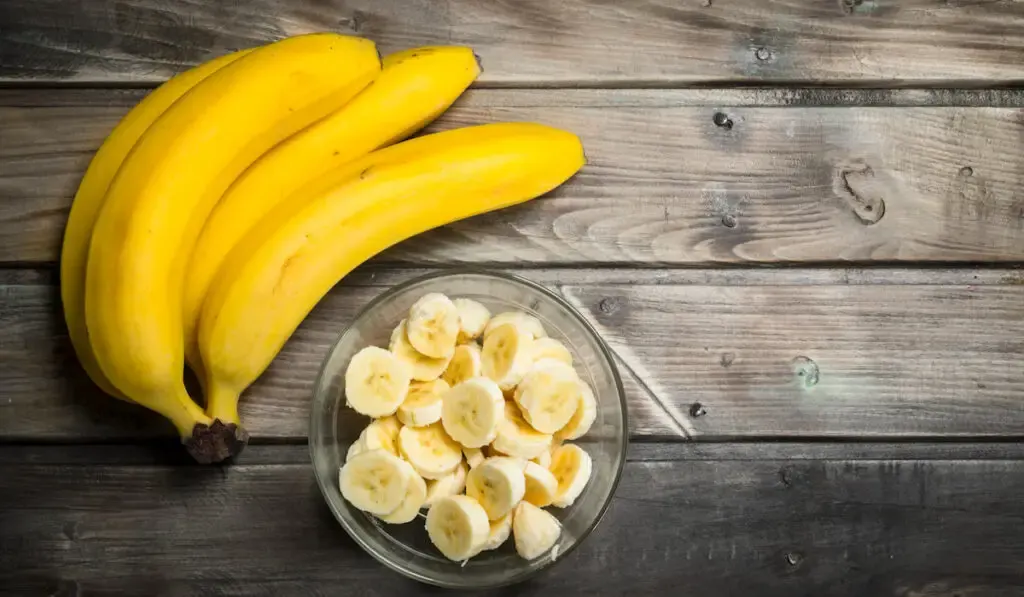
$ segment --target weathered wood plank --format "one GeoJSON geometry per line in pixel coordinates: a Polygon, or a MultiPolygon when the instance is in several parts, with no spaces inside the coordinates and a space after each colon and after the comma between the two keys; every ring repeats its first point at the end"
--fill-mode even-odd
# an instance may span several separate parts
{"type": "MultiPolygon", "coordinates": [[[[537,580],[515,587],[516,595],[660,593],[680,590],[693,597],[750,594],[768,597],[862,595],[903,597],[1024,596],[1024,539],[1018,529],[1024,517],[1024,460],[901,460],[897,452],[876,460],[819,457],[795,460],[773,454],[773,446],[753,445],[749,457],[629,461],[608,515],[585,543],[537,580]]],[[[351,541],[325,508],[307,464],[236,465],[226,469],[193,466],[14,464],[0,466],[0,587],[12,594],[283,595],[335,595],[340,587],[373,595],[434,593],[385,570],[351,541]]]]}
{"type": "MultiPolygon", "coordinates": [[[[1017,270],[936,271],[910,270],[786,271],[733,270],[696,272],[528,270],[522,274],[556,288],[592,322],[618,355],[629,402],[633,438],[671,438],[687,428],[699,439],[763,437],[1024,437],[1024,372],[1019,365],[1024,349],[1024,286],[1017,270]],[[689,412],[699,402],[707,413],[695,418],[689,412]]],[[[170,428],[140,409],[100,396],[77,368],[61,322],[55,289],[42,282],[0,286],[0,435],[0,439],[24,441],[94,441],[169,436],[170,428]]],[[[305,437],[312,384],[327,348],[356,312],[381,291],[423,270],[380,270],[370,267],[343,281],[309,317],[263,378],[249,391],[241,410],[255,441],[266,439],[300,440],[305,437]]]]}
{"type": "Polygon", "coordinates": [[[484,83],[510,85],[675,84],[746,81],[842,81],[889,84],[1024,80],[1020,55],[1024,47],[1024,9],[1015,1],[977,2],[916,0],[894,3],[848,0],[821,3],[815,0],[694,0],[682,3],[664,0],[612,3],[595,0],[488,2],[465,0],[408,3],[395,0],[306,0],[281,4],[264,0],[235,5],[207,0],[176,6],[150,0],[128,3],[103,0],[70,5],[53,0],[9,0],[0,5],[0,80],[133,82],[161,80],[189,65],[225,52],[300,33],[323,30],[356,33],[376,40],[385,52],[421,44],[460,43],[474,46],[485,65],[484,83]]]}
{"type": "MultiPolygon", "coordinates": [[[[387,259],[424,263],[454,262],[664,264],[931,261],[935,262],[1024,261],[1024,110],[1017,108],[931,107],[729,107],[676,105],[674,91],[645,92],[619,91],[530,93],[506,90],[472,91],[433,128],[440,129],[498,120],[537,120],[561,125],[582,135],[590,163],[580,175],[547,197],[522,206],[476,218],[425,234],[386,253],[387,259]]],[[[108,107],[100,96],[58,91],[51,107],[20,107],[24,94],[1,95],[13,102],[0,108],[0,262],[50,262],[56,259],[69,202],[91,155],[129,104],[122,92],[110,92],[108,107]]]]}

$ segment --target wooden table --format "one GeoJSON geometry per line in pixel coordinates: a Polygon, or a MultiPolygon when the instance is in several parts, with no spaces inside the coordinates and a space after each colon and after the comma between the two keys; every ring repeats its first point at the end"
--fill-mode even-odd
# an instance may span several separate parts
{"type": "Polygon", "coordinates": [[[429,270],[464,263],[511,270],[556,289],[597,327],[617,354],[630,401],[630,457],[609,514],[589,540],[552,570],[502,595],[599,594],[962,597],[1024,595],[1024,271],[1024,72],[1024,3],[1019,0],[465,0],[117,1],[3,0],[0,4],[0,502],[0,593],[14,595],[383,595],[436,593],[387,571],[359,549],[333,520],[316,490],[305,444],[312,379],[330,342],[361,306],[388,287],[429,270]],[[60,315],[55,264],[71,196],[92,153],[119,118],[155,84],[194,63],[231,50],[314,29],[368,35],[385,51],[422,44],[469,43],[481,56],[486,74],[433,129],[499,120],[537,120],[569,128],[583,137],[590,163],[574,180],[542,200],[433,231],[387,252],[344,280],[320,305],[245,399],[242,413],[254,438],[232,467],[193,466],[158,417],[100,395],[77,368],[60,315]]]}

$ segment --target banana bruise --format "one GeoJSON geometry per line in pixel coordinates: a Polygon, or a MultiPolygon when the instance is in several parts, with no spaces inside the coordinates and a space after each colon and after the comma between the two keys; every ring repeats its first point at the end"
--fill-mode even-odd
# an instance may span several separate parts
{"type": "Polygon", "coordinates": [[[184,347],[181,318],[184,273],[198,234],[211,209],[241,172],[274,145],[348,102],[376,76],[380,67],[375,45],[367,40],[332,34],[314,34],[289,38],[257,49],[204,79],[156,120],[128,155],[111,185],[95,226],[89,250],[86,281],[85,310],[90,343],[102,371],[117,389],[138,403],[164,415],[174,423],[190,452],[200,463],[222,460],[241,450],[247,436],[234,422],[212,421],[189,397],[183,385],[184,347]]]}
{"type": "Polygon", "coordinates": [[[423,136],[373,153],[321,179],[278,205],[238,243],[221,266],[231,276],[218,276],[210,288],[200,314],[199,339],[211,413],[236,411],[239,394],[263,372],[295,329],[327,291],[359,264],[399,241],[444,224],[532,199],[557,187],[582,167],[585,160],[579,139],[571,133],[533,123],[507,123],[476,126],[423,136]]]}

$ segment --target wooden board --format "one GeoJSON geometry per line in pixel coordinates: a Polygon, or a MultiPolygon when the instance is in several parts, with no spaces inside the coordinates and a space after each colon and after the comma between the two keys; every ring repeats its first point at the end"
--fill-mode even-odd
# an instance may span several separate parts
{"type": "MultiPolygon", "coordinates": [[[[1024,346],[1024,286],[1017,270],[789,270],[605,270],[525,270],[522,275],[555,288],[590,320],[614,350],[626,386],[633,438],[868,437],[1024,437],[1024,373],[1019,365],[1024,346]],[[707,414],[695,417],[690,412],[698,402],[707,414]]],[[[97,441],[171,435],[171,427],[142,410],[99,395],[78,369],[64,333],[52,276],[21,276],[0,288],[0,441],[97,441]]],[[[330,344],[363,305],[387,288],[423,271],[363,269],[337,287],[312,313],[261,380],[247,393],[241,412],[255,441],[303,440],[307,430],[312,383],[330,344]]]]}
{"type": "Polygon", "coordinates": [[[879,85],[1009,82],[1024,80],[1024,9],[1016,1],[914,0],[895,3],[870,0],[771,0],[646,0],[624,3],[589,0],[491,2],[452,0],[408,3],[397,0],[306,0],[284,3],[261,0],[237,5],[205,0],[177,6],[150,0],[128,3],[103,0],[67,5],[56,0],[7,0],[0,9],[1,78],[11,81],[146,82],[161,80],[189,65],[238,48],[247,47],[290,35],[323,30],[360,34],[376,41],[384,52],[425,44],[469,44],[480,54],[485,70],[483,82],[496,85],[662,85],[743,81],[843,81],[879,85]]]}
{"type": "MultiPolygon", "coordinates": [[[[533,92],[487,90],[470,92],[433,130],[500,120],[535,120],[557,124],[581,134],[590,162],[580,175],[542,200],[465,221],[419,237],[385,254],[388,260],[435,263],[638,264],[778,263],[927,261],[931,262],[1024,261],[1024,157],[1019,150],[1024,128],[1024,109],[960,107],[771,107],[676,105],[693,98],[683,92],[533,92]]],[[[69,203],[92,153],[137,95],[114,91],[104,94],[58,91],[39,101],[58,105],[26,106],[24,91],[0,95],[0,263],[52,262],[57,258],[69,203]]]]}
{"type": "MultiPolygon", "coordinates": [[[[752,444],[743,446],[635,446],[608,514],[585,543],[535,580],[515,587],[515,595],[677,593],[695,597],[750,594],[768,597],[803,595],[868,595],[908,597],[1018,596],[1024,594],[1024,539],[1018,529],[1024,516],[1024,460],[983,457],[988,448],[961,452],[972,460],[951,457],[901,459],[899,446],[878,446],[865,455],[840,456],[849,446],[752,444]]],[[[228,468],[147,464],[135,454],[146,448],[121,447],[125,465],[111,459],[108,447],[88,459],[89,447],[1,448],[0,455],[14,451],[0,466],[0,587],[11,594],[326,595],[359,590],[370,595],[435,593],[384,569],[347,536],[324,505],[301,447],[263,448],[276,454],[262,465],[255,458],[228,468]]]]}

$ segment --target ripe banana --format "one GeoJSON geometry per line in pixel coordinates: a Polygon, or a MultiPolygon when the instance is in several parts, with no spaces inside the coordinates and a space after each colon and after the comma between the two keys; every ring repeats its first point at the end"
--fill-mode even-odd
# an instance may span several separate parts
{"type": "Polygon", "coordinates": [[[442,375],[444,380],[451,386],[457,385],[469,379],[482,376],[481,348],[474,343],[457,345],[446,369],[442,375]]]}
{"type": "Polygon", "coordinates": [[[463,447],[463,453],[467,464],[470,468],[474,468],[478,466],[484,461],[486,457],[481,449],[477,448],[467,448],[463,447]]]}
{"type": "Polygon", "coordinates": [[[418,474],[427,479],[439,479],[453,472],[462,461],[462,447],[447,435],[439,422],[429,426],[418,428],[405,426],[401,429],[398,436],[398,444],[401,455],[411,464],[418,474]]]}
{"type": "Polygon", "coordinates": [[[493,457],[487,459],[480,465],[470,470],[466,479],[466,495],[478,501],[486,512],[490,520],[497,520],[510,513],[523,498],[526,488],[522,462],[516,459],[507,457],[493,457]]]}
{"type": "Polygon", "coordinates": [[[546,468],[532,461],[527,461],[523,471],[525,482],[525,491],[523,499],[539,507],[546,507],[554,501],[558,488],[558,482],[554,475],[546,468]]]}
{"type": "Polygon", "coordinates": [[[554,438],[559,441],[572,440],[580,438],[590,430],[597,417],[598,407],[596,399],[590,386],[584,382],[580,381],[580,401],[575,413],[566,425],[554,434],[554,438]]]}
{"type": "Polygon", "coordinates": [[[567,425],[575,413],[582,400],[582,385],[575,371],[563,362],[549,359],[536,362],[516,388],[514,398],[528,423],[535,429],[543,433],[555,433],[567,425]]]}
{"type": "Polygon", "coordinates": [[[442,379],[436,379],[428,382],[415,382],[410,386],[408,394],[398,409],[397,414],[398,419],[402,424],[412,427],[423,427],[440,421],[442,416],[442,399],[451,387],[442,379]]]}
{"type": "Polygon", "coordinates": [[[406,399],[410,386],[410,369],[392,353],[379,347],[370,346],[359,351],[350,361],[345,374],[345,392],[347,404],[359,413],[372,417],[382,417],[394,414],[406,399]]]}
{"type": "Polygon", "coordinates": [[[452,300],[458,312],[460,330],[457,339],[458,344],[465,344],[473,341],[482,335],[491,316],[489,310],[479,302],[468,298],[459,298],[452,300]]]}
{"type": "Polygon", "coordinates": [[[512,528],[516,550],[519,555],[525,559],[530,560],[535,559],[548,552],[554,547],[561,533],[561,525],[553,515],[528,502],[524,501],[519,504],[514,513],[512,528]]]}
{"type": "Polygon", "coordinates": [[[227,255],[237,242],[277,204],[313,180],[366,153],[401,140],[435,119],[455,101],[479,74],[479,65],[470,48],[441,46],[411,49],[384,57],[382,70],[374,82],[339,110],[291,137],[261,157],[234,182],[211,213],[200,236],[189,264],[183,306],[187,359],[194,368],[200,369],[196,329],[201,306],[210,285],[227,255]]]}
{"type": "Polygon", "coordinates": [[[432,358],[450,358],[455,348],[458,335],[460,330],[459,315],[454,303],[444,295],[439,293],[430,293],[422,297],[411,306],[407,323],[407,336],[410,343],[417,352],[432,358]]]}
{"type": "Polygon", "coordinates": [[[484,377],[475,377],[461,383],[450,390],[443,398],[441,422],[447,434],[466,448],[479,448],[489,444],[494,440],[505,417],[505,401],[500,389],[492,380],[484,377]]]}
{"type": "Polygon", "coordinates": [[[484,551],[496,549],[502,545],[509,537],[511,533],[513,518],[513,513],[511,512],[496,520],[490,521],[490,531],[487,539],[482,549],[484,551]]]}
{"type": "Polygon", "coordinates": [[[151,92],[123,117],[94,155],[75,195],[68,218],[62,247],[60,281],[62,303],[70,340],[81,364],[88,375],[99,388],[109,395],[131,401],[111,384],[100,368],[89,342],[85,318],[85,286],[86,264],[92,231],[111,182],[128,153],[147,129],[175,102],[198,83],[225,66],[248,54],[252,50],[242,50],[210,61],[175,76],[151,92]]]}
{"type": "Polygon", "coordinates": [[[490,524],[485,510],[477,501],[464,495],[441,498],[429,509],[426,520],[426,530],[431,541],[446,558],[455,561],[464,561],[479,553],[485,545],[490,534],[490,524]]]}
{"type": "Polygon", "coordinates": [[[531,347],[534,337],[523,327],[510,322],[493,329],[485,337],[481,355],[482,369],[483,374],[496,382],[503,391],[511,391],[519,384],[533,363],[531,347]]]}
{"type": "Polygon", "coordinates": [[[503,325],[510,323],[519,326],[522,330],[533,338],[542,338],[548,336],[542,324],[537,318],[522,312],[516,311],[504,312],[497,315],[490,319],[485,328],[483,335],[485,340],[494,330],[503,325]]]}
{"type": "Polygon", "coordinates": [[[239,394],[263,372],[297,326],[328,290],[355,267],[391,245],[426,230],[473,215],[523,202],[550,191],[573,175],[585,162],[580,140],[573,134],[537,124],[510,123],[476,126],[427,135],[377,151],[342,168],[281,203],[237,244],[221,267],[233,275],[217,277],[208,292],[200,314],[199,337],[211,415],[236,420],[239,394]]]}
{"type": "Polygon", "coordinates": [[[534,362],[544,359],[552,359],[563,362],[571,367],[573,363],[572,355],[566,346],[554,338],[545,337],[535,339],[531,346],[532,358],[534,362]]]}
{"type": "Polygon", "coordinates": [[[402,320],[392,333],[389,344],[389,350],[410,368],[412,379],[419,381],[428,381],[438,378],[447,368],[451,359],[451,355],[445,358],[432,358],[419,353],[408,340],[407,329],[407,320],[402,320]]]}
{"type": "Polygon", "coordinates": [[[398,436],[401,426],[395,417],[384,417],[373,421],[362,431],[356,441],[351,444],[346,456],[346,461],[363,452],[374,450],[384,450],[396,456],[400,456],[397,444],[398,436]]]}
{"type": "Polygon", "coordinates": [[[530,459],[537,458],[550,449],[552,442],[552,435],[543,433],[536,430],[524,419],[519,409],[513,401],[505,401],[505,419],[500,426],[491,447],[501,453],[523,459],[530,459]]]}
{"type": "Polygon", "coordinates": [[[412,474],[409,479],[406,495],[397,509],[388,514],[379,516],[381,521],[391,524],[404,524],[413,520],[417,515],[424,504],[427,497],[428,488],[425,482],[418,474],[412,474]]]}
{"type": "Polygon", "coordinates": [[[586,451],[573,444],[565,444],[553,451],[550,470],[558,482],[558,488],[552,502],[554,506],[562,508],[571,506],[583,491],[592,474],[592,459],[586,451]]]}
{"type": "Polygon", "coordinates": [[[340,469],[339,478],[340,489],[344,498],[360,510],[377,515],[386,515],[396,511],[402,504],[407,495],[409,486],[413,479],[418,477],[409,463],[383,450],[372,450],[360,454],[352,458],[340,469]]]}
{"type": "Polygon", "coordinates": [[[427,496],[422,507],[429,507],[441,498],[453,495],[461,494],[465,489],[466,476],[468,471],[465,463],[460,463],[453,472],[439,479],[433,480],[427,482],[427,496]]]}
{"type": "Polygon", "coordinates": [[[90,343],[102,371],[115,387],[135,401],[164,415],[174,423],[192,455],[201,462],[220,460],[243,448],[246,435],[232,423],[214,425],[189,397],[182,381],[183,362],[182,305],[184,273],[197,236],[212,207],[240,173],[273,145],[346,103],[379,73],[379,58],[371,41],[331,34],[313,34],[286,39],[257,49],[210,75],[174,104],[151,125],[126,158],[110,188],[94,229],[88,255],[85,308],[90,343]]]}

